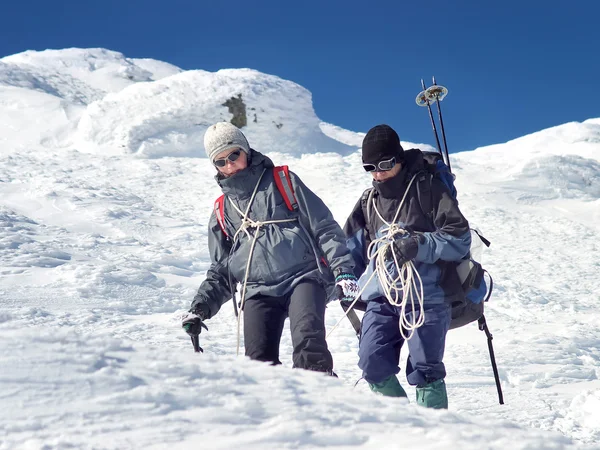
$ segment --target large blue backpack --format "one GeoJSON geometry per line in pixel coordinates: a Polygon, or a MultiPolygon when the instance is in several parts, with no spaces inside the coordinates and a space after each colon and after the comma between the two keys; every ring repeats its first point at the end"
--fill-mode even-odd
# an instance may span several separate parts
{"type": "MultiPolygon", "coordinates": [[[[480,319],[484,312],[484,303],[489,300],[493,289],[493,280],[487,271],[472,256],[471,251],[462,262],[456,264],[456,268],[464,293],[464,299],[452,303],[452,319],[450,329],[457,328],[480,319]]],[[[431,184],[434,177],[445,183],[453,198],[457,200],[457,192],[454,182],[455,178],[444,161],[441,154],[437,152],[423,152],[425,171],[418,176],[417,180],[418,186],[417,190],[420,204],[423,211],[433,222],[433,208],[431,192],[431,184]]],[[[480,243],[488,247],[492,244],[476,230],[471,228],[472,242],[472,248],[476,243],[480,243]]]]}

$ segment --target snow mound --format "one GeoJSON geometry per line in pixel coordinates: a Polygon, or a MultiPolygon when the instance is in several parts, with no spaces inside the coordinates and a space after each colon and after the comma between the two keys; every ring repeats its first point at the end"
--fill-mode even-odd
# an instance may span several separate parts
{"type": "Polygon", "coordinates": [[[456,153],[456,156],[460,159],[462,155],[472,155],[476,158],[468,158],[483,164],[493,161],[498,169],[505,169],[527,164],[531,160],[547,156],[557,156],[574,155],[600,161],[600,119],[589,119],[583,122],[571,122],[536,132],[504,143],[481,147],[473,151],[456,153]]]}
{"type": "Polygon", "coordinates": [[[80,150],[113,154],[131,153],[148,157],[175,156],[204,156],[203,135],[208,126],[219,121],[231,121],[242,128],[252,147],[265,152],[274,151],[286,154],[297,154],[325,152],[351,153],[357,149],[329,137],[320,130],[320,121],[313,110],[311,93],[296,83],[248,69],[227,69],[213,73],[199,70],[183,72],[152,83],[135,84],[115,94],[110,94],[89,106],[79,122],[76,142],[80,150]]]}
{"type": "Polygon", "coordinates": [[[564,416],[558,422],[560,430],[572,430],[573,435],[582,442],[590,444],[600,442],[600,429],[597,424],[600,424],[600,390],[591,391],[586,390],[575,396],[566,412],[564,412],[564,416]]]}
{"type": "Polygon", "coordinates": [[[566,198],[578,198],[586,200],[595,200],[600,199],[600,162],[573,155],[560,156],[556,155],[536,158],[526,163],[515,175],[515,182],[510,184],[519,186],[522,190],[531,191],[531,199],[544,200],[566,198]],[[546,189],[539,189],[540,186],[546,186],[546,189]]]}
{"type": "MultiPolygon", "coordinates": [[[[456,153],[451,156],[453,169],[471,169],[485,174],[487,187],[492,190],[499,189],[516,193],[512,197],[523,203],[533,203],[549,200],[574,199],[587,202],[600,199],[600,119],[590,119],[580,123],[573,122],[543,130],[505,143],[482,147],[473,151],[456,153]]],[[[461,179],[458,173],[457,180],[461,179]]]]}
{"type": "Polygon", "coordinates": [[[116,92],[132,84],[151,81],[180,72],[179,68],[163,62],[145,59],[138,60],[127,58],[120,53],[103,49],[83,49],[74,48],[65,50],[27,51],[0,59],[0,85],[16,86],[44,92],[77,104],[88,104],[103,97],[109,92],[116,92]]]}
{"type": "Polygon", "coordinates": [[[101,99],[109,92],[116,92],[137,82],[149,82],[181,72],[179,68],[163,62],[149,59],[137,59],[127,58],[120,53],[102,49],[75,49],[28,51],[0,59],[0,146],[7,147],[12,144],[18,148],[41,144],[45,147],[68,147],[71,143],[71,137],[81,115],[88,104],[101,99]]]}
{"type": "Polygon", "coordinates": [[[299,155],[308,153],[335,152],[346,155],[355,151],[362,140],[361,134],[335,127],[333,135],[321,129],[321,122],[314,112],[311,93],[296,83],[248,69],[227,69],[212,73],[204,71],[185,71],[166,63],[150,59],[127,58],[120,53],[100,48],[86,49],[71,48],[62,50],[28,51],[0,59],[0,142],[6,148],[38,146],[75,149],[108,155],[135,155],[149,157],[174,156],[204,156],[203,135],[209,125],[218,121],[230,121],[243,129],[254,148],[268,152],[299,155]]]}

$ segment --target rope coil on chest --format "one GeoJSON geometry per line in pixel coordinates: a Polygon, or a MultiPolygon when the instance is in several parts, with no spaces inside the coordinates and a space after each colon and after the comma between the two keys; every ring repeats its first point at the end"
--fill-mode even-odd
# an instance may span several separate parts
{"type": "Polygon", "coordinates": [[[381,237],[373,240],[367,250],[369,265],[374,261],[374,270],[344,315],[328,333],[327,338],[334,331],[358,300],[368,285],[376,276],[386,299],[392,305],[400,308],[400,315],[399,326],[402,337],[407,340],[411,338],[414,333],[424,322],[424,297],[422,280],[411,260],[401,264],[397,256],[391,247],[398,236],[409,233],[397,224],[397,220],[411,186],[418,174],[414,174],[408,185],[392,221],[388,223],[377,209],[374,197],[372,201],[373,209],[384,224],[381,237]],[[386,260],[386,255],[389,251],[393,257],[392,261],[386,260]],[[407,311],[413,311],[411,319],[407,319],[407,311]]]}

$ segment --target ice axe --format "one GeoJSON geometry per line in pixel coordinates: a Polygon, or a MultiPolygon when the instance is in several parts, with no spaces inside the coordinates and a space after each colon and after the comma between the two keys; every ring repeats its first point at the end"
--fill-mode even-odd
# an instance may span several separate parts
{"type": "Polygon", "coordinates": [[[199,334],[201,333],[202,327],[208,331],[208,327],[204,323],[201,318],[197,315],[192,313],[187,315],[184,319],[182,323],[182,327],[190,336],[193,346],[195,353],[202,352],[203,354],[203,350],[199,343],[199,334]]]}
{"type": "Polygon", "coordinates": [[[200,348],[199,341],[199,335],[194,335],[196,336],[190,336],[194,349],[194,350],[197,354],[198,352],[203,353],[203,350],[201,346],[200,348]]]}

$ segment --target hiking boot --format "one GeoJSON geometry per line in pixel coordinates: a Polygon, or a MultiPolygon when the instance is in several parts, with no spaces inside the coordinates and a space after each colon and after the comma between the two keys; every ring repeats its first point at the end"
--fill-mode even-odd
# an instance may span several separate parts
{"type": "Polygon", "coordinates": [[[397,375],[392,375],[383,381],[379,383],[369,383],[369,387],[373,392],[378,393],[385,396],[396,397],[408,397],[405,391],[400,384],[396,376],[397,375]]]}
{"type": "Polygon", "coordinates": [[[448,401],[446,388],[444,380],[442,379],[428,384],[416,387],[416,400],[419,405],[430,408],[439,409],[448,409],[448,401]]]}

